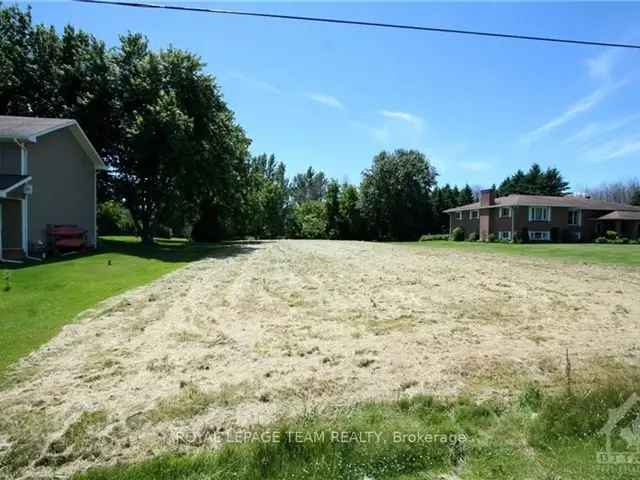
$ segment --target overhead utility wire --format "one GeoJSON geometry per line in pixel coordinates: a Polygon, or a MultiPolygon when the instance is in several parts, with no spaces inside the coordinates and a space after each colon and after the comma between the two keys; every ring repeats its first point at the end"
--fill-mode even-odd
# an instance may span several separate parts
{"type": "Polygon", "coordinates": [[[156,4],[137,2],[106,0],[72,0],[78,2],[96,4],[114,5],[127,7],[151,9],[159,9],[228,15],[258,17],[300,21],[374,27],[456,34],[534,41],[569,44],[634,49],[640,49],[640,45],[593,41],[563,38],[525,35],[443,28],[413,25],[363,21],[320,17],[314,17],[245,11],[169,5],[156,4]]]}

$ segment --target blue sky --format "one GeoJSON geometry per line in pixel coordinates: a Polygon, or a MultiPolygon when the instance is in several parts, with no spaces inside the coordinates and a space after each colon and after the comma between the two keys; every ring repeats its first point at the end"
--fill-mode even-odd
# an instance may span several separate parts
{"type": "MultiPolygon", "coordinates": [[[[133,9],[62,2],[34,2],[33,19],[61,28],[68,23],[86,30],[114,47],[121,32],[144,32],[155,49],[172,45],[198,54],[221,85],[224,96],[252,140],[253,153],[274,152],[292,175],[312,164],[332,177],[359,182],[361,171],[370,165],[372,156],[383,149],[418,148],[428,155],[440,173],[439,182],[488,186],[519,168],[526,169],[534,161],[559,168],[574,188],[640,176],[640,51],[553,44],[430,33],[284,21],[279,20],[133,9]]],[[[624,3],[509,4],[505,3],[258,3],[207,3],[214,8],[231,8],[313,16],[327,16],[466,29],[640,43],[640,4],[624,3]]]]}

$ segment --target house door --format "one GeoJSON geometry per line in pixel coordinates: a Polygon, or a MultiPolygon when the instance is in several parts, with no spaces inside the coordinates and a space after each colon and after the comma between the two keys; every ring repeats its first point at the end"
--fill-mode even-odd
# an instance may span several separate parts
{"type": "Polygon", "coordinates": [[[6,199],[1,201],[1,213],[2,217],[1,226],[1,230],[2,248],[3,252],[17,252],[22,251],[22,243],[21,206],[21,202],[17,200],[6,199]]]}

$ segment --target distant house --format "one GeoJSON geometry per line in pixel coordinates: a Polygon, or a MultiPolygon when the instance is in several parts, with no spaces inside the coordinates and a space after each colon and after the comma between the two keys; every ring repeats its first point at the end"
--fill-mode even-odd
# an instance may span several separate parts
{"type": "Polygon", "coordinates": [[[450,231],[457,227],[463,228],[466,235],[472,232],[477,232],[480,239],[486,240],[492,232],[499,240],[511,240],[525,231],[531,241],[590,241],[610,230],[615,230],[619,235],[637,239],[640,234],[640,207],[603,201],[582,197],[569,196],[559,197],[515,194],[496,198],[494,190],[483,190],[480,194],[481,201],[446,210],[450,217],[450,231]]]}
{"type": "Polygon", "coordinates": [[[104,168],[104,163],[76,121],[63,119],[0,116],[0,259],[19,259],[47,244],[49,225],[74,225],[85,231],[88,245],[96,245],[96,171],[104,168]]]}

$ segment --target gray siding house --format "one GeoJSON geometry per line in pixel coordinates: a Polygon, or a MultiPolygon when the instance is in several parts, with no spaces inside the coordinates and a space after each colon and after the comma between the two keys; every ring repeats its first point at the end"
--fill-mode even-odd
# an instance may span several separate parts
{"type": "Polygon", "coordinates": [[[0,259],[19,259],[46,245],[48,225],[62,224],[75,225],[87,231],[87,239],[90,246],[96,246],[96,172],[105,167],[99,155],[75,120],[8,116],[0,116],[0,259]]]}

